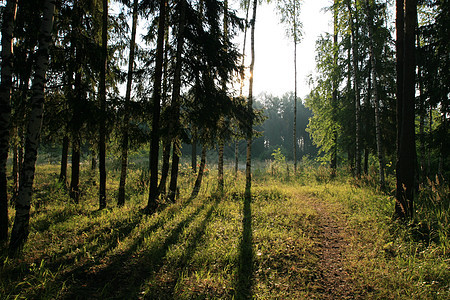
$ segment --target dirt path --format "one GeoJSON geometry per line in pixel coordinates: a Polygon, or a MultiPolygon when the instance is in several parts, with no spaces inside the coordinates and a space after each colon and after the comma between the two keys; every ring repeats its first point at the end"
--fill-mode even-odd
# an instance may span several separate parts
{"type": "Polygon", "coordinates": [[[325,203],[318,199],[311,199],[311,203],[318,213],[318,223],[317,240],[319,244],[319,253],[320,260],[318,269],[319,273],[317,279],[317,286],[319,286],[317,293],[321,299],[360,299],[355,292],[351,281],[351,277],[345,267],[343,259],[343,252],[348,244],[348,236],[346,236],[344,225],[332,217],[332,212],[337,210],[332,204],[325,203]]]}

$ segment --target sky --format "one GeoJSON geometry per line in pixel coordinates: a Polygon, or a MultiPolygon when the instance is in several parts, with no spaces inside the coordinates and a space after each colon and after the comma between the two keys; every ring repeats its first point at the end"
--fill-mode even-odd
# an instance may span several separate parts
{"type": "MultiPolygon", "coordinates": [[[[286,37],[284,25],[280,24],[274,3],[267,4],[264,0],[264,3],[258,6],[257,11],[255,34],[255,55],[254,78],[254,95],[258,95],[263,92],[276,96],[280,96],[289,91],[294,91],[294,43],[286,37]]],[[[320,34],[331,31],[331,13],[322,11],[322,8],[329,6],[331,2],[330,0],[303,0],[300,10],[300,20],[303,25],[303,37],[301,41],[297,46],[297,85],[298,97],[303,98],[309,93],[310,89],[307,81],[308,75],[315,71],[315,42],[320,34]]],[[[248,32],[247,39],[247,49],[250,50],[250,35],[248,32]]],[[[246,65],[250,64],[250,52],[247,52],[246,65]]],[[[245,17],[245,13],[239,14],[245,17]]]]}
{"type": "MultiPolygon", "coordinates": [[[[287,92],[294,91],[294,43],[286,37],[285,27],[279,21],[279,16],[276,12],[275,0],[270,3],[264,0],[257,7],[257,18],[255,30],[255,54],[254,79],[254,93],[256,97],[263,92],[277,96],[281,96],[287,92]]],[[[331,13],[323,11],[323,8],[331,5],[331,0],[301,0],[302,5],[300,9],[300,20],[303,26],[303,38],[297,46],[297,85],[298,97],[302,99],[311,91],[307,82],[308,76],[315,71],[315,43],[319,35],[332,30],[331,13]]],[[[248,68],[250,61],[250,30],[248,30],[245,63],[248,68]]],[[[140,19],[139,39],[145,30],[143,28],[148,25],[144,20],[140,19]]],[[[239,43],[238,49],[242,52],[243,33],[236,38],[235,43],[239,43]]],[[[239,8],[239,0],[234,0],[229,4],[233,8],[239,8]]],[[[245,18],[245,11],[239,10],[238,15],[245,18]]],[[[238,83],[234,89],[239,89],[238,83]]],[[[251,18],[251,10],[248,17],[251,18]]]]}

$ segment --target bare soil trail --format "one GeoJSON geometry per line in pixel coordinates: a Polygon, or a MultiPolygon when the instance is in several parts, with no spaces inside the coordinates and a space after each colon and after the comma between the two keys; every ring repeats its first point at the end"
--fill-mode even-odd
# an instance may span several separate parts
{"type": "Polygon", "coordinates": [[[317,230],[315,239],[319,246],[318,254],[319,258],[318,272],[315,286],[317,287],[316,294],[319,299],[361,299],[358,292],[354,288],[350,274],[345,265],[343,254],[346,248],[349,244],[349,236],[346,230],[345,224],[332,215],[338,213],[339,208],[335,205],[316,198],[309,198],[310,203],[318,213],[317,226],[317,230]]]}

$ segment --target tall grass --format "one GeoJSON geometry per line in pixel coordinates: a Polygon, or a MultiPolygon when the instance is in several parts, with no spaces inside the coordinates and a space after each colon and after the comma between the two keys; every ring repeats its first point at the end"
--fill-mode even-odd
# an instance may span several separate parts
{"type": "MultiPolygon", "coordinates": [[[[160,209],[150,217],[142,213],[148,194],[148,174],[145,161],[136,156],[132,161],[127,177],[127,199],[124,207],[118,208],[115,200],[120,170],[112,168],[108,172],[108,208],[97,212],[98,174],[82,165],[80,204],[73,204],[57,180],[58,166],[49,164],[38,165],[30,223],[30,235],[22,257],[12,260],[3,256],[0,271],[0,293],[3,298],[109,298],[192,299],[196,298],[318,299],[325,297],[319,279],[321,243],[317,234],[322,221],[316,206],[319,202],[340,226],[347,245],[342,251],[342,266],[348,273],[355,291],[355,297],[382,299],[448,299],[450,295],[450,263],[448,235],[449,203],[448,186],[435,179],[422,186],[416,202],[416,221],[406,226],[392,220],[394,198],[375,189],[370,178],[357,182],[340,169],[338,178],[332,180],[328,168],[306,161],[302,162],[296,175],[289,164],[275,166],[260,162],[254,169],[253,199],[245,203],[243,195],[245,179],[243,174],[226,171],[224,196],[217,196],[216,166],[209,165],[198,198],[188,200],[196,177],[187,164],[181,165],[177,203],[165,203],[162,198],[160,209]]],[[[12,206],[10,225],[14,215],[12,206]]]]}

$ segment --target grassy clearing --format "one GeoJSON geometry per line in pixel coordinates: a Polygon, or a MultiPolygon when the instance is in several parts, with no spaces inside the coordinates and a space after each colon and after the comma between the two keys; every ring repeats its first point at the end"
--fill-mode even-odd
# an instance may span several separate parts
{"type": "Polygon", "coordinates": [[[46,298],[189,299],[246,299],[326,299],[321,285],[319,272],[321,241],[317,233],[322,222],[316,206],[321,204],[342,227],[342,232],[348,246],[342,249],[343,257],[342,267],[348,271],[356,297],[386,299],[448,299],[450,295],[450,265],[445,223],[448,212],[443,211],[442,199],[449,196],[440,185],[430,188],[428,197],[423,194],[418,206],[418,212],[430,214],[430,209],[424,206],[425,198],[435,197],[434,205],[440,209],[424,222],[408,227],[393,223],[391,218],[393,199],[369,187],[361,187],[344,177],[330,182],[326,170],[305,168],[297,178],[282,172],[276,172],[276,178],[262,168],[255,171],[252,203],[243,201],[244,179],[240,176],[235,180],[233,174],[228,174],[224,197],[214,195],[216,174],[210,171],[206,176],[200,196],[191,202],[187,201],[195,178],[186,165],[181,168],[180,197],[176,204],[164,204],[158,212],[151,216],[140,213],[147,200],[147,174],[138,167],[131,167],[128,176],[128,199],[123,209],[115,206],[115,193],[118,183],[117,171],[111,170],[108,177],[108,208],[98,212],[96,174],[84,167],[83,172],[82,194],[80,205],[72,204],[57,180],[57,165],[39,165],[30,226],[31,232],[22,257],[14,260],[2,258],[0,278],[0,294],[4,299],[21,298],[46,298]]]}

